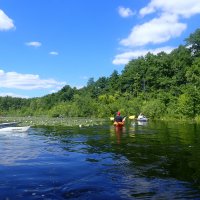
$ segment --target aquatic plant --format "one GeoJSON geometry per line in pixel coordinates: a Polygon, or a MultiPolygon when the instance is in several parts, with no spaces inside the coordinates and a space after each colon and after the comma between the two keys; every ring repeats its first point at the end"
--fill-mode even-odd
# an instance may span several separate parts
{"type": "Polygon", "coordinates": [[[45,116],[39,117],[27,116],[29,117],[0,117],[0,123],[7,122],[16,122],[20,123],[20,125],[24,126],[28,125],[33,126],[44,126],[42,125],[49,126],[77,126],[81,127],[86,126],[100,125],[104,123],[105,121],[105,119],[92,118],[72,118],[74,117],[68,118],[63,118],[56,117],[58,118],[53,118],[45,116]]]}

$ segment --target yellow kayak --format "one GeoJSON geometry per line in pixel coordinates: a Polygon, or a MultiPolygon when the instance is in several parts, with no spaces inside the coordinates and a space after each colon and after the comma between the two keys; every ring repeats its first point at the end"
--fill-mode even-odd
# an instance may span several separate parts
{"type": "Polygon", "coordinates": [[[120,127],[124,126],[125,122],[124,121],[122,122],[114,122],[113,125],[119,127],[120,127]]]}

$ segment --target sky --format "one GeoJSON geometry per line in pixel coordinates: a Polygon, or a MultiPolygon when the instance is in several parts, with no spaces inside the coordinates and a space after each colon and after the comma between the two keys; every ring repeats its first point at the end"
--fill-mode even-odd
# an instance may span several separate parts
{"type": "Polygon", "coordinates": [[[200,0],[90,0],[0,0],[0,96],[9,96],[26,98],[39,97],[56,92],[66,85],[73,87],[80,88],[87,85],[88,79],[93,78],[96,80],[101,77],[109,77],[115,69],[120,73],[129,61],[145,55],[149,52],[156,54],[162,51],[169,53],[180,45],[185,44],[184,40],[200,26],[200,0]]]}

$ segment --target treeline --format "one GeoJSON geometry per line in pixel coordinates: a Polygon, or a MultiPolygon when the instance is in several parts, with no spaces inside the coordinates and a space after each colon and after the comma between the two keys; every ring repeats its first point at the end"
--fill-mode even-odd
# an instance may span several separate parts
{"type": "Polygon", "coordinates": [[[127,64],[120,75],[116,70],[108,77],[100,77],[96,82],[92,77],[88,81],[87,86],[80,89],[72,88],[67,85],[58,92],[39,98],[26,99],[7,97],[0,97],[0,115],[28,116],[47,115],[54,117],[64,116],[75,117],[106,117],[111,116],[119,110],[125,115],[136,115],[142,112],[150,118],[193,118],[200,119],[200,29],[198,29],[185,40],[185,45],[181,45],[169,54],[162,52],[156,55],[149,53],[145,56],[131,61],[127,64]]]}

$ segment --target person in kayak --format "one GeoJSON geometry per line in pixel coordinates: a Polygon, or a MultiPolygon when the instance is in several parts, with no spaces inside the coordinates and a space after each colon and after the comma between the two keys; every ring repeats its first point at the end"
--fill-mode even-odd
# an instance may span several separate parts
{"type": "Polygon", "coordinates": [[[123,117],[122,117],[120,112],[118,110],[117,114],[114,119],[114,122],[122,122],[123,121],[123,117]]]}

